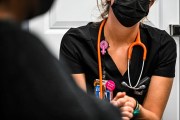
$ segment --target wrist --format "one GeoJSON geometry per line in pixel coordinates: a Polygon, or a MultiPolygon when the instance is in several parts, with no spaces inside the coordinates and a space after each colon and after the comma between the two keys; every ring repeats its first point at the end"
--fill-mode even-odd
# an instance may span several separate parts
{"type": "Polygon", "coordinates": [[[138,116],[140,113],[140,105],[136,99],[136,105],[133,112],[133,116],[138,116]]]}

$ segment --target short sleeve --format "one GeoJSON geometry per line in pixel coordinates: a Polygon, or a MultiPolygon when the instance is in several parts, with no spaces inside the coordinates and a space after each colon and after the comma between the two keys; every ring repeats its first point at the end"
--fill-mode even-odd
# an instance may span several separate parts
{"type": "Polygon", "coordinates": [[[81,58],[78,51],[76,46],[78,46],[76,41],[77,41],[78,37],[77,38],[78,33],[75,33],[77,32],[72,29],[74,28],[71,28],[63,37],[61,42],[60,49],[59,61],[62,63],[67,65],[69,70],[71,73],[72,74],[83,73],[81,58]]]}
{"type": "Polygon", "coordinates": [[[175,77],[175,68],[177,53],[176,45],[175,41],[169,34],[164,31],[162,35],[161,34],[161,38],[160,47],[158,53],[158,60],[156,65],[155,70],[153,74],[154,75],[166,77],[175,77]]]}

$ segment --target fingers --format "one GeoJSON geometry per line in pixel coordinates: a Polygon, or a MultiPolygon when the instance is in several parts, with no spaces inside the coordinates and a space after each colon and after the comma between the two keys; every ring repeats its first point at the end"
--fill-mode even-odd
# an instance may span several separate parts
{"type": "Polygon", "coordinates": [[[116,101],[120,98],[125,97],[126,93],[124,92],[118,92],[114,98],[112,99],[115,101],[116,101]]]}
{"type": "Polygon", "coordinates": [[[126,117],[122,117],[122,120],[130,120],[130,118],[126,117]]]}
{"type": "MultiPolygon", "coordinates": [[[[132,108],[132,110],[134,109],[134,104],[132,102],[129,101],[125,103],[124,106],[128,106],[132,108]]],[[[132,112],[133,112],[133,111],[132,112]]]]}
{"type": "Polygon", "coordinates": [[[117,94],[113,99],[112,101],[111,99],[111,102],[114,106],[119,107],[123,106],[126,102],[127,101],[126,98],[124,98],[126,94],[125,92],[118,92],[117,94]]]}
{"type": "Polygon", "coordinates": [[[128,96],[123,97],[126,98],[127,101],[120,109],[122,113],[122,119],[125,120],[129,118],[130,120],[133,116],[133,113],[135,104],[134,101],[136,101],[132,98],[128,96]]]}
{"type": "Polygon", "coordinates": [[[115,106],[119,108],[124,105],[127,101],[127,99],[123,98],[119,98],[119,99],[115,101],[116,100],[112,100],[111,103],[115,106]]]}
{"type": "Polygon", "coordinates": [[[119,109],[123,112],[126,112],[133,113],[133,111],[134,111],[132,107],[128,106],[124,106],[119,109]]]}
{"type": "Polygon", "coordinates": [[[136,100],[133,98],[126,95],[125,98],[129,101],[127,103],[129,104],[130,102],[130,106],[133,108],[137,107],[136,106],[136,100]]]}
{"type": "Polygon", "coordinates": [[[126,119],[131,120],[129,119],[133,118],[133,114],[129,112],[123,112],[121,113],[122,117],[120,117],[124,119],[122,120],[126,119]]]}
{"type": "Polygon", "coordinates": [[[122,120],[130,120],[133,116],[133,112],[136,105],[136,100],[134,98],[127,96],[125,92],[118,92],[117,94],[111,102],[112,104],[120,109],[122,116],[122,120]]]}
{"type": "Polygon", "coordinates": [[[126,102],[126,105],[120,108],[122,114],[122,118],[125,118],[122,120],[129,118],[130,120],[133,116],[133,108],[131,106],[133,105],[130,103],[127,104],[126,102]]]}

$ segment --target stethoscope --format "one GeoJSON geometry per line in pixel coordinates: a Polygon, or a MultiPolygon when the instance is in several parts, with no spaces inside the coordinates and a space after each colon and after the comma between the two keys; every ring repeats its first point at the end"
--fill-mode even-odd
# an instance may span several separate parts
{"type": "MultiPolygon", "coordinates": [[[[135,42],[133,42],[130,46],[128,50],[128,78],[129,86],[124,80],[121,84],[124,86],[134,90],[144,89],[147,87],[144,85],[140,85],[139,87],[139,84],[142,74],[144,68],[144,64],[146,59],[147,51],[146,46],[141,42],[140,35],[140,31],[139,31],[136,38],[135,42]],[[134,87],[133,85],[132,87],[130,76],[130,72],[129,70],[130,64],[133,48],[135,46],[139,46],[143,48],[143,60],[141,69],[139,77],[137,82],[134,87]]],[[[97,45],[98,62],[98,70],[99,74],[100,88],[100,97],[102,100],[103,96],[102,91],[103,93],[102,86],[103,86],[102,81],[103,76],[102,73],[102,69],[101,54],[100,48],[101,36],[103,26],[105,25],[106,20],[107,19],[103,20],[99,28],[98,34],[97,45]]]]}

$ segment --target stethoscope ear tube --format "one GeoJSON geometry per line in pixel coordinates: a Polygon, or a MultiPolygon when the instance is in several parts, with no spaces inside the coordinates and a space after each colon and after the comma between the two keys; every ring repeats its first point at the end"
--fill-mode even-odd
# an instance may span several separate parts
{"type": "Polygon", "coordinates": [[[142,74],[144,68],[144,64],[146,62],[143,60],[141,69],[139,77],[137,82],[135,86],[132,86],[131,82],[130,73],[130,69],[129,71],[130,65],[130,60],[128,60],[128,78],[129,84],[129,88],[136,88],[139,84],[142,74]]]}
{"type": "Polygon", "coordinates": [[[131,44],[128,50],[128,77],[129,85],[126,84],[126,86],[129,86],[127,87],[135,90],[140,88],[137,86],[139,86],[142,88],[146,88],[141,85],[141,86],[139,84],[142,74],[144,68],[144,64],[146,59],[147,51],[146,46],[141,42],[140,35],[140,31],[139,29],[135,42],[131,44]],[[143,48],[143,60],[141,69],[139,77],[137,82],[135,86],[132,86],[131,82],[130,73],[130,69],[129,71],[130,65],[130,64],[133,48],[135,46],[139,46],[143,48]]]}
{"type": "Polygon", "coordinates": [[[133,42],[130,46],[128,50],[128,60],[132,60],[131,59],[133,48],[135,46],[139,46],[143,48],[143,60],[145,61],[146,60],[147,50],[145,45],[141,42],[140,35],[140,31],[139,29],[135,42],[133,42]]]}

